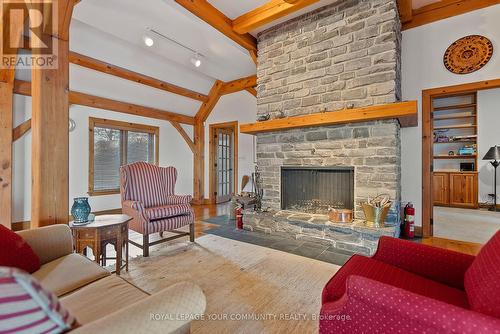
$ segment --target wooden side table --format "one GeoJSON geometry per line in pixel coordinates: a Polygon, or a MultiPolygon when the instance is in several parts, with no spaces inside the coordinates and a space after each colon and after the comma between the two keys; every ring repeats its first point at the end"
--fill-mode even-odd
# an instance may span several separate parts
{"type": "Polygon", "coordinates": [[[76,253],[84,253],[87,247],[91,248],[95,257],[95,261],[105,267],[107,259],[116,259],[116,274],[120,276],[120,271],[124,268],[128,272],[128,259],[129,255],[128,234],[128,222],[133,219],[126,215],[103,215],[101,216],[96,216],[94,221],[84,225],[76,224],[72,221],[69,225],[72,231],[76,253]],[[114,244],[116,251],[116,258],[112,258],[106,257],[106,251],[105,249],[107,244],[114,244]],[[123,258],[123,248],[125,248],[125,255],[123,258]]]}

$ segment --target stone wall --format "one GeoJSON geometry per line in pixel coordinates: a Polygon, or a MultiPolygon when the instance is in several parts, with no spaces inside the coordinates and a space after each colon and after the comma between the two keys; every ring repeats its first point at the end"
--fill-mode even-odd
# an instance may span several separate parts
{"type": "MultiPolygon", "coordinates": [[[[258,38],[257,92],[258,116],[268,115],[272,119],[327,111],[332,112],[348,108],[390,103],[400,101],[400,51],[401,29],[395,0],[342,0],[262,32],[258,38]]],[[[400,127],[396,120],[281,131],[257,135],[257,162],[262,173],[264,186],[264,206],[280,210],[280,169],[281,165],[306,166],[355,166],[355,191],[356,217],[364,218],[359,204],[380,193],[387,193],[398,202],[400,198],[400,127]]],[[[398,207],[394,207],[392,218],[397,216],[398,207]]]]}
{"type": "Polygon", "coordinates": [[[400,100],[400,52],[401,30],[397,9],[396,0],[341,0],[333,4],[290,21],[264,32],[258,36],[258,65],[257,69],[258,111],[259,116],[270,114],[271,118],[309,114],[314,112],[339,110],[351,106],[357,107],[394,102],[400,100]]]}

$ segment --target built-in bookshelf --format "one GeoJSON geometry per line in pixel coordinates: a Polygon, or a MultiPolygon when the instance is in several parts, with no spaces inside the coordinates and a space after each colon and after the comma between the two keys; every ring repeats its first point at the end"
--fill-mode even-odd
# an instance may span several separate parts
{"type": "Polygon", "coordinates": [[[478,136],[477,117],[477,95],[475,92],[466,94],[454,95],[436,98],[432,100],[431,118],[434,137],[433,152],[433,193],[434,205],[473,208],[478,208],[478,173],[477,140],[478,136]]]}
{"type": "Polygon", "coordinates": [[[434,170],[451,170],[460,171],[460,162],[474,162],[474,167],[473,171],[477,171],[477,136],[478,132],[477,125],[477,93],[473,93],[449,96],[432,99],[432,120],[434,139],[434,170]]]}

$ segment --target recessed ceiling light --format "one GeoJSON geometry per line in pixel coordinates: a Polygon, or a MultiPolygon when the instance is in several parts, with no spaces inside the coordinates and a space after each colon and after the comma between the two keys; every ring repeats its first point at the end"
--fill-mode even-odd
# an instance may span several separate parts
{"type": "Polygon", "coordinates": [[[143,40],[146,46],[148,47],[152,47],[154,45],[154,41],[151,37],[146,35],[147,36],[144,36],[143,40]]]}

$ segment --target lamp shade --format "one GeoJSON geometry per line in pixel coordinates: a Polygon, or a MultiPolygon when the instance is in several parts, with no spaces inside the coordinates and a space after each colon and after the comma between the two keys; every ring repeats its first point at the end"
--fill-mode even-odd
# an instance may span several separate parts
{"type": "Polygon", "coordinates": [[[500,160],[500,147],[496,146],[491,147],[483,158],[483,160],[500,160]]]}

